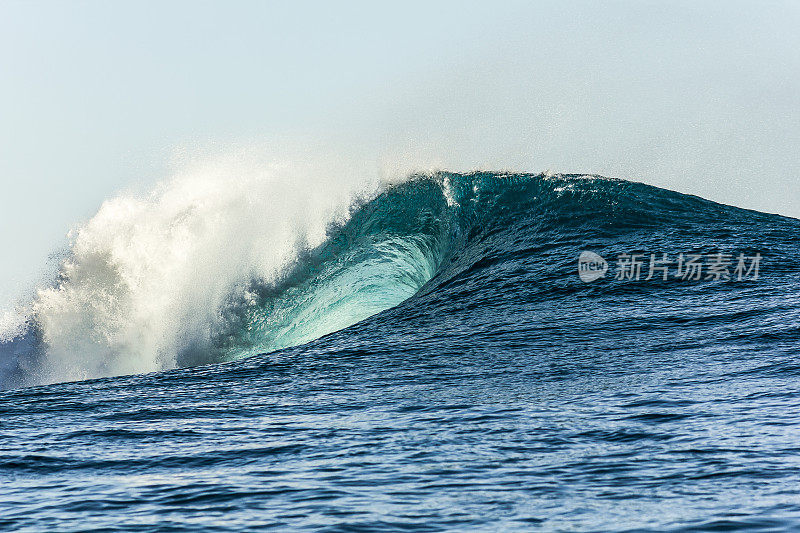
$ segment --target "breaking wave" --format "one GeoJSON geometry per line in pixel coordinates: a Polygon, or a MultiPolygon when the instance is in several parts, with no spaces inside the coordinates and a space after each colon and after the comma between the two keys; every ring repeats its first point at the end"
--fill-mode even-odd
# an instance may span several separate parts
{"type": "Polygon", "coordinates": [[[54,284],[40,290],[32,303],[20,311],[25,320],[6,320],[1,347],[3,387],[139,373],[232,360],[302,344],[354,324],[397,305],[422,291],[446,299],[455,286],[470,284],[476,305],[491,292],[474,278],[464,278],[480,264],[491,264],[497,247],[528,258],[553,246],[573,246],[586,228],[641,228],[659,217],[678,227],[719,216],[720,210],[739,216],[744,211],[650,186],[596,176],[492,173],[488,172],[412,174],[399,183],[379,185],[353,179],[343,188],[341,177],[325,178],[323,173],[276,165],[258,172],[232,171],[228,166],[176,177],[145,197],[123,196],[107,201],[90,221],[73,233],[69,253],[54,284]]]}

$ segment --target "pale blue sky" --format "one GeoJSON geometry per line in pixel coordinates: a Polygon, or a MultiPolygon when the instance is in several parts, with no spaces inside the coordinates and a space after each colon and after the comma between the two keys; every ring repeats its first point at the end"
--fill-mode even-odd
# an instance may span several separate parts
{"type": "Polygon", "coordinates": [[[41,2],[0,0],[0,242],[4,251],[0,271],[0,307],[32,286],[69,229],[92,215],[104,199],[129,186],[143,187],[167,175],[170,156],[180,147],[269,142],[276,137],[325,137],[374,158],[413,154],[460,170],[482,165],[532,171],[592,172],[639,180],[750,208],[800,217],[800,4],[793,2],[607,2],[335,2],[41,2]]]}

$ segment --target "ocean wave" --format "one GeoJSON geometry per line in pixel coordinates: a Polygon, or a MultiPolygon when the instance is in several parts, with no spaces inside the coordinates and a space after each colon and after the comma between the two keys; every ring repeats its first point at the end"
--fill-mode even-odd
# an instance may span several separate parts
{"type": "Polygon", "coordinates": [[[672,250],[694,232],[707,238],[723,220],[726,228],[742,227],[768,216],[637,183],[597,176],[481,172],[412,174],[404,181],[371,189],[311,188],[297,186],[286,167],[275,167],[265,174],[210,174],[174,179],[144,198],[124,196],[106,202],[97,214],[73,235],[70,252],[52,286],[41,289],[26,311],[27,319],[8,321],[2,349],[5,387],[147,372],[232,360],[303,344],[357,323],[414,297],[421,303],[408,313],[434,312],[440,303],[468,294],[468,306],[491,306],[493,299],[513,298],[521,282],[539,287],[539,299],[556,292],[578,290],[574,279],[563,276],[574,267],[552,251],[590,247],[604,252],[624,235],[638,235],[634,246],[641,249],[650,244],[672,250]],[[648,243],[648,229],[668,223],[675,239],[648,243]],[[505,281],[488,286],[481,274],[492,267],[507,269],[505,281]]]}

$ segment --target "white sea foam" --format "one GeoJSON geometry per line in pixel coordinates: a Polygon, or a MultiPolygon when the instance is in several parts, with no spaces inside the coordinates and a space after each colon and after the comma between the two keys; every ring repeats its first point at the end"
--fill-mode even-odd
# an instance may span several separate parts
{"type": "MultiPolygon", "coordinates": [[[[176,367],[176,353],[205,345],[218,318],[218,309],[234,288],[254,277],[270,280],[295,257],[299,246],[315,246],[324,240],[327,226],[334,220],[343,219],[354,196],[378,187],[351,162],[338,168],[330,158],[318,165],[308,162],[271,162],[241,154],[194,163],[144,196],[122,195],[104,202],[97,214],[71,234],[71,252],[55,285],[39,290],[28,311],[37,323],[46,349],[39,362],[35,381],[41,383],[162,370],[176,367]]],[[[7,340],[23,331],[23,313],[3,314],[0,330],[7,340]]]]}

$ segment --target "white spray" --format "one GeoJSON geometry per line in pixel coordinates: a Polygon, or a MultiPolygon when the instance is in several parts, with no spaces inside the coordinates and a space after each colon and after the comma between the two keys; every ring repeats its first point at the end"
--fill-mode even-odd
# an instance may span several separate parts
{"type": "MultiPolygon", "coordinates": [[[[160,185],[147,196],[123,195],[105,202],[91,221],[71,233],[71,254],[64,264],[57,284],[39,291],[27,313],[37,321],[46,348],[29,382],[43,383],[162,370],[176,367],[176,353],[208,343],[220,306],[235,287],[255,277],[270,280],[295,257],[299,246],[315,246],[324,241],[327,226],[333,221],[343,219],[354,196],[376,188],[377,183],[350,163],[337,172],[329,159],[324,165],[268,163],[240,155],[194,166],[160,185]]],[[[12,321],[17,331],[19,320],[12,321]]]]}

